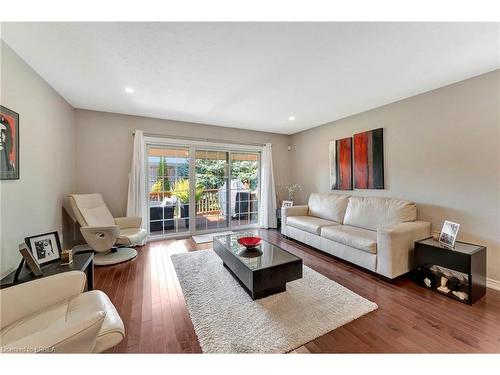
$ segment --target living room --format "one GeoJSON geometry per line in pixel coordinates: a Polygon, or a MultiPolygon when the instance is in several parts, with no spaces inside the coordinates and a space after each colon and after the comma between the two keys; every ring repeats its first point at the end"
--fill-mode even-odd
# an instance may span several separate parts
{"type": "MultiPolygon", "coordinates": [[[[0,25],[1,183],[1,289],[0,361],[14,365],[36,353],[66,353],[69,363],[76,353],[88,354],[89,363],[104,357],[109,365],[135,357],[115,354],[141,354],[141,361],[215,361],[223,354],[254,354],[235,358],[292,366],[316,363],[308,354],[429,353],[500,353],[500,23],[488,18],[458,17],[457,22],[415,22],[388,22],[369,15],[357,22],[304,22],[297,18],[241,22],[214,22],[220,18],[129,22],[135,18],[95,23],[87,14],[83,22],[45,22],[44,18],[2,20],[0,25]]],[[[463,371],[462,359],[444,356],[440,364],[463,371]]],[[[484,363],[498,364],[498,355],[489,357],[484,363]]],[[[60,21],[76,20],[64,13],[60,21]]]]}

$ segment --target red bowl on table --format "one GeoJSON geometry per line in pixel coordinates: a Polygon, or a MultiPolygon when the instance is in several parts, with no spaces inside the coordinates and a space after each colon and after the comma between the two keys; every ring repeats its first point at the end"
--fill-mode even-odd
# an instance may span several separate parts
{"type": "Polygon", "coordinates": [[[250,236],[246,237],[242,237],[238,239],[238,243],[245,247],[250,248],[258,246],[260,243],[261,245],[262,240],[260,237],[254,236],[250,236]]]}

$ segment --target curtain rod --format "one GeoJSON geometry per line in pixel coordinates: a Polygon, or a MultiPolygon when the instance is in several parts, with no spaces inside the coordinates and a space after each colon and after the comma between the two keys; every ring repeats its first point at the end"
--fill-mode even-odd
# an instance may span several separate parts
{"type": "MultiPolygon", "coordinates": [[[[243,145],[256,146],[265,146],[265,144],[259,143],[243,142],[245,143],[228,140],[204,138],[192,137],[176,136],[163,134],[153,133],[149,133],[143,132],[144,136],[146,137],[169,138],[174,139],[187,140],[196,141],[200,141],[216,143],[223,143],[243,145]]],[[[133,131],[131,136],[135,136],[135,131],[133,131]]]]}

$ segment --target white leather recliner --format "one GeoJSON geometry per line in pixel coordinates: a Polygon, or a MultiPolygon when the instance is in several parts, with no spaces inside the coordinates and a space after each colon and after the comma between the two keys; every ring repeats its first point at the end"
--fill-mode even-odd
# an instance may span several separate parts
{"type": "Polygon", "coordinates": [[[69,202],[75,216],[81,227],[80,229],[83,236],[92,249],[97,252],[94,259],[95,265],[111,265],[124,262],[132,259],[137,256],[137,251],[131,247],[143,244],[147,236],[147,231],[141,228],[142,217],[124,217],[114,218],[103,200],[101,194],[73,194],[69,196],[69,202]],[[123,245],[127,247],[113,248],[117,245],[123,245]]]}
{"type": "Polygon", "coordinates": [[[1,319],[0,338],[0,351],[4,353],[97,353],[102,352],[118,344],[124,338],[125,332],[123,323],[118,313],[106,294],[98,290],[83,292],[86,280],[85,273],[78,271],[71,271],[46,277],[0,290],[1,319]]]}

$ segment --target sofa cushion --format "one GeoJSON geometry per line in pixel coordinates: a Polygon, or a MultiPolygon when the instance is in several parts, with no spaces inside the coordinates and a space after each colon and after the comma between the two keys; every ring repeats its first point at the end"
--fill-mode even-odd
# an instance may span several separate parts
{"type": "Polygon", "coordinates": [[[344,218],[349,198],[349,196],[347,195],[331,193],[311,193],[308,204],[309,210],[309,215],[332,221],[339,223],[342,223],[344,218]]]}
{"type": "Polygon", "coordinates": [[[70,203],[77,220],[81,226],[104,226],[115,225],[115,220],[104,202],[102,196],[99,194],[74,194],[70,196],[70,203]]]}
{"type": "Polygon", "coordinates": [[[343,223],[348,225],[375,231],[380,227],[398,224],[402,222],[413,221],[417,220],[417,209],[415,203],[397,199],[374,197],[354,197],[350,196],[343,223]]]}
{"type": "Polygon", "coordinates": [[[335,226],[326,226],[321,228],[321,236],[328,239],[357,249],[376,254],[377,250],[377,232],[361,228],[354,227],[346,225],[339,225],[335,226]]]}
{"type": "Polygon", "coordinates": [[[316,217],[310,216],[292,216],[287,218],[287,222],[286,224],[299,229],[306,231],[310,233],[319,235],[321,231],[321,227],[326,226],[340,225],[332,221],[327,220],[316,217]]]}
{"type": "Polygon", "coordinates": [[[56,305],[37,313],[21,319],[8,326],[1,330],[1,339],[2,345],[19,340],[34,333],[45,330],[66,316],[67,310],[67,302],[65,301],[56,305]]]}

